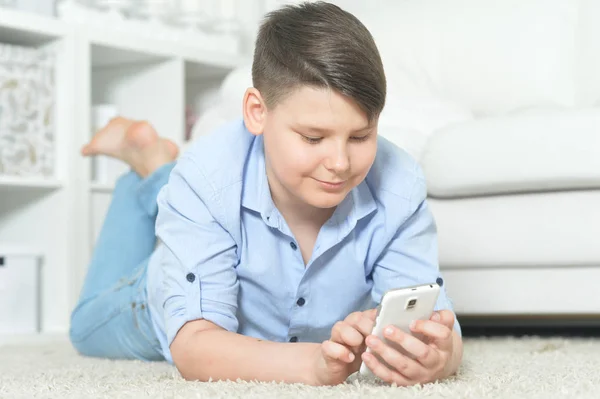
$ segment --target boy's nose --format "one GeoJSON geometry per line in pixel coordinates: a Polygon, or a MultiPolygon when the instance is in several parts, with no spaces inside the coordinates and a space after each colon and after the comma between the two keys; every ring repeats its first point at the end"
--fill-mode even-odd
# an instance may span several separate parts
{"type": "Polygon", "coordinates": [[[329,158],[325,166],[328,169],[335,172],[338,176],[349,169],[349,158],[347,152],[343,149],[339,149],[333,153],[329,158]]]}

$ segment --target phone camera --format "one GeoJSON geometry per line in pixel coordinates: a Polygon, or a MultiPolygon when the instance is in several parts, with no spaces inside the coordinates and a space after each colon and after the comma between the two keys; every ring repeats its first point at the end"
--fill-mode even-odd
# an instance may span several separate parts
{"type": "Polygon", "coordinates": [[[410,309],[414,308],[417,302],[417,300],[416,298],[412,298],[407,302],[406,309],[410,309]]]}

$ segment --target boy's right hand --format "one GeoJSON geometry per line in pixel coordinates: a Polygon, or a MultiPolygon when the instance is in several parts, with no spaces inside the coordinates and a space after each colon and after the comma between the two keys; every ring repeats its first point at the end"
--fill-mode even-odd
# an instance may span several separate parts
{"type": "Polygon", "coordinates": [[[361,358],[362,353],[366,350],[365,339],[372,331],[375,321],[377,310],[373,309],[367,311],[351,313],[344,321],[337,322],[332,329],[331,338],[320,345],[316,358],[315,378],[317,385],[336,385],[344,382],[350,375],[359,370],[362,361],[361,358]]]}

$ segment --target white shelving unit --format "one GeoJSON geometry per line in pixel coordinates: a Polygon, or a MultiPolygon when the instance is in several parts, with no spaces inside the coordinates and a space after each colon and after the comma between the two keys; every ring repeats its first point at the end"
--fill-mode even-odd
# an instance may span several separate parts
{"type": "Polygon", "coordinates": [[[77,299],[94,243],[112,195],[113,182],[98,183],[91,180],[91,160],[79,155],[79,150],[91,137],[91,106],[102,103],[116,104],[122,116],[150,121],[158,132],[180,144],[184,142],[186,104],[192,106],[199,112],[207,105],[224,78],[231,70],[247,61],[245,57],[225,52],[205,51],[201,48],[115,32],[105,29],[78,26],[59,20],[0,8],[0,42],[33,47],[51,46],[56,49],[55,174],[52,178],[23,178],[0,175],[0,241],[20,244],[38,250],[44,257],[42,284],[42,332],[47,333],[62,333],[68,330],[70,312],[77,299]]]}
{"type": "Polygon", "coordinates": [[[0,192],[3,192],[7,190],[21,189],[28,190],[28,189],[35,190],[37,189],[44,190],[58,189],[62,187],[63,182],[55,179],[48,179],[36,177],[37,178],[30,178],[0,175],[0,192]]]}

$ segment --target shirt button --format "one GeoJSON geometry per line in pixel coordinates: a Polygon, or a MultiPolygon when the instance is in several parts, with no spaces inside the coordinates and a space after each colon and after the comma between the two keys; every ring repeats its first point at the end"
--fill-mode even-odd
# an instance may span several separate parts
{"type": "Polygon", "coordinates": [[[438,277],[436,280],[436,282],[440,287],[443,286],[444,281],[443,280],[441,277],[438,277]]]}
{"type": "Polygon", "coordinates": [[[290,342],[292,342],[293,343],[298,341],[298,337],[294,336],[290,338],[289,341],[290,342]]]}
{"type": "Polygon", "coordinates": [[[300,297],[297,301],[297,305],[301,307],[304,305],[306,301],[305,300],[305,299],[301,297],[301,299],[300,297]]]}
{"type": "Polygon", "coordinates": [[[186,276],[187,281],[191,283],[195,281],[195,275],[192,273],[188,273],[186,276]]]}
{"type": "Polygon", "coordinates": [[[290,243],[290,247],[294,250],[298,249],[297,248],[297,246],[293,241],[291,242],[290,243]]]}

